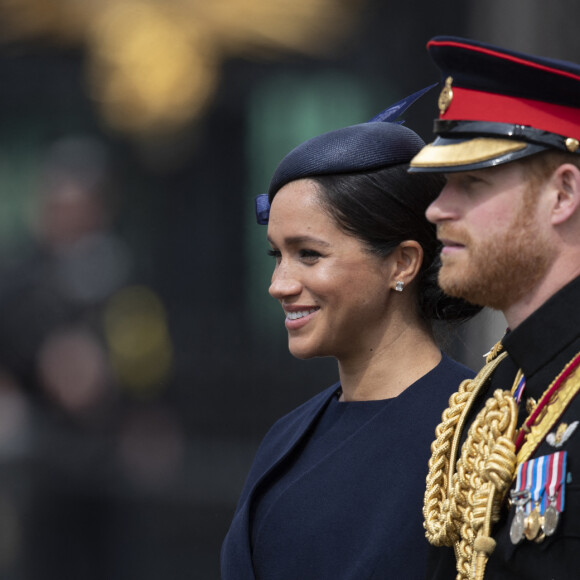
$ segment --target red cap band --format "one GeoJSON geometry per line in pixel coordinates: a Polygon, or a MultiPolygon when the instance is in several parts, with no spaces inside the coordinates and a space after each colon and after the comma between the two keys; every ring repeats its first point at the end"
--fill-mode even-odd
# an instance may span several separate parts
{"type": "Polygon", "coordinates": [[[572,137],[580,140],[580,109],[518,97],[514,97],[453,86],[453,98],[446,112],[439,117],[443,120],[484,121],[530,126],[539,129],[567,137],[572,137]]]}

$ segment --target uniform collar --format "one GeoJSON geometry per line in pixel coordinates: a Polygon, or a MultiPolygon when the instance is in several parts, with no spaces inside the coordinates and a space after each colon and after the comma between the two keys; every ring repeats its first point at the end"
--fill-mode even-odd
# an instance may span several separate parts
{"type": "Polygon", "coordinates": [[[566,285],[526,319],[514,330],[507,333],[502,340],[503,345],[511,357],[522,370],[527,378],[531,378],[537,371],[545,366],[572,343],[580,335],[580,276],[566,285]]]}

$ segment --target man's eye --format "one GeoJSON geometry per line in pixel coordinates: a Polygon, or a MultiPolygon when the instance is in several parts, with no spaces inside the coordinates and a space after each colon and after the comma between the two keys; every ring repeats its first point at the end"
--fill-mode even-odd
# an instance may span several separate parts
{"type": "Polygon", "coordinates": [[[267,251],[267,255],[276,259],[280,259],[281,255],[281,252],[278,250],[270,249],[267,251]]]}
{"type": "Polygon", "coordinates": [[[479,176],[473,175],[466,175],[464,178],[463,182],[465,186],[474,186],[484,182],[483,181],[479,176]]]}

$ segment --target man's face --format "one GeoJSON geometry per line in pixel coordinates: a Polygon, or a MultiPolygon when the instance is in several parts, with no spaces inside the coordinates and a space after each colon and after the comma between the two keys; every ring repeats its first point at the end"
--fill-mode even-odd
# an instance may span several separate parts
{"type": "Polygon", "coordinates": [[[437,226],[438,237],[443,244],[439,282],[443,290],[451,296],[462,297],[473,303],[504,311],[523,298],[545,274],[552,256],[548,235],[538,217],[538,194],[531,189],[520,164],[513,162],[507,164],[475,171],[452,173],[447,175],[447,182],[437,199],[427,208],[426,217],[437,226]]]}

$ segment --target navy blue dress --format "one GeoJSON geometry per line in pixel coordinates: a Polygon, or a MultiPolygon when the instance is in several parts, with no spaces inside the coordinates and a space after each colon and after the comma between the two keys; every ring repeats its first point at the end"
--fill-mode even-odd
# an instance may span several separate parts
{"type": "Polygon", "coordinates": [[[259,448],[222,549],[222,580],[312,580],[419,579],[424,577],[427,543],[422,525],[422,507],[430,445],[448,399],[462,380],[473,376],[472,371],[444,356],[439,365],[392,400],[338,403],[339,384],[334,385],[281,419],[272,427],[259,448]]]}

